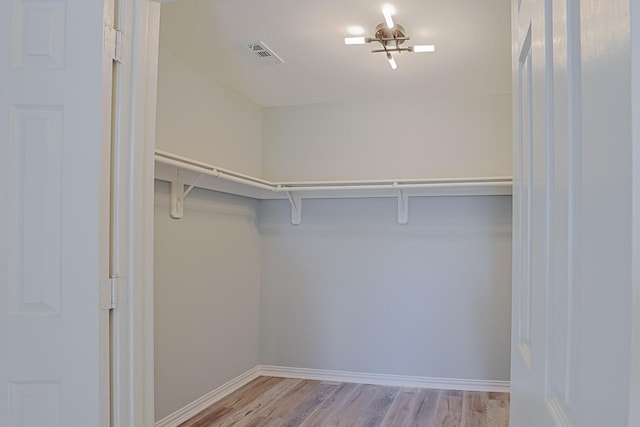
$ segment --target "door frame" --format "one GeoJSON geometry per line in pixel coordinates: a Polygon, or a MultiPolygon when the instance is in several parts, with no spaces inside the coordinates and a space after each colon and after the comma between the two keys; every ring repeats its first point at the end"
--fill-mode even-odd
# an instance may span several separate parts
{"type": "Polygon", "coordinates": [[[631,155],[633,181],[632,188],[632,234],[631,263],[633,270],[631,274],[632,307],[631,312],[632,323],[631,328],[631,362],[629,420],[629,427],[640,425],[640,4],[636,1],[630,1],[631,33],[631,89],[632,157],[631,155]]]}
{"type": "MultiPolygon", "coordinates": [[[[116,252],[124,253],[129,287],[128,299],[121,308],[114,310],[113,353],[113,426],[118,427],[141,426],[150,427],[155,423],[154,407],[153,248],[154,182],[154,161],[160,14],[160,4],[175,0],[133,0],[120,9],[123,35],[126,71],[121,74],[117,93],[115,111],[121,125],[115,128],[125,147],[115,171],[125,177],[130,189],[126,197],[120,198],[119,217],[128,224],[128,236],[116,242],[116,252]]],[[[629,427],[640,424],[640,5],[631,1],[632,86],[632,155],[634,183],[633,189],[632,238],[632,285],[631,366],[629,427]]]]}
{"type": "Polygon", "coordinates": [[[111,377],[112,427],[151,427],[155,424],[154,403],[153,255],[154,164],[160,9],[160,4],[153,0],[121,1],[116,14],[116,29],[121,31],[121,60],[115,67],[116,73],[113,97],[113,128],[115,149],[113,153],[112,226],[111,256],[114,264],[114,275],[125,278],[126,296],[111,313],[111,377]]]}

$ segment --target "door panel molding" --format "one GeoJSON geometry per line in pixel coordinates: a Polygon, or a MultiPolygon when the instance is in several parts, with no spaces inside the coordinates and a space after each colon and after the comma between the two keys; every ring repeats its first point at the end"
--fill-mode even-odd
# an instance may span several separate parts
{"type": "Polygon", "coordinates": [[[65,62],[66,14],[66,0],[50,0],[46,2],[30,0],[14,0],[14,10],[12,22],[12,59],[14,68],[64,68],[65,62]]]}
{"type": "Polygon", "coordinates": [[[63,266],[61,221],[63,213],[62,156],[64,143],[62,135],[64,106],[12,105],[11,110],[9,156],[8,173],[13,176],[8,181],[16,183],[10,189],[8,206],[10,210],[8,231],[11,235],[11,246],[18,249],[9,253],[8,272],[10,317],[55,317],[60,316],[63,266]],[[42,268],[33,268],[34,264],[42,268]]]}
{"type": "Polygon", "coordinates": [[[520,244],[517,248],[517,254],[518,263],[516,269],[519,273],[518,283],[519,289],[517,293],[518,303],[518,348],[526,366],[531,370],[531,270],[531,198],[532,176],[532,115],[533,75],[531,44],[531,25],[529,25],[520,53],[518,87],[519,92],[518,119],[518,160],[519,165],[516,182],[514,182],[514,197],[518,207],[517,233],[520,244]]]}

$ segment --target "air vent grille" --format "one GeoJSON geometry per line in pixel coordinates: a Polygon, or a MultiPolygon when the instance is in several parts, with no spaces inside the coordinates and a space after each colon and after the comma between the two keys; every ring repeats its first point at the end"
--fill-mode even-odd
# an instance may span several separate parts
{"type": "Polygon", "coordinates": [[[247,45],[248,49],[256,55],[261,61],[275,63],[283,63],[284,61],[276,54],[262,41],[252,42],[247,45]]]}

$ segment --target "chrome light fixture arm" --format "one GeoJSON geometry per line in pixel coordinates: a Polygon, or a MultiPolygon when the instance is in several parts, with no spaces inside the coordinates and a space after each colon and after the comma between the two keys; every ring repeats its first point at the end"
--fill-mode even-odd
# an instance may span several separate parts
{"type": "Polygon", "coordinates": [[[383,5],[383,14],[385,18],[385,22],[378,24],[375,29],[374,37],[349,37],[345,38],[345,44],[361,44],[370,43],[375,41],[381,44],[382,48],[372,50],[371,53],[385,53],[392,69],[396,69],[397,65],[392,55],[393,52],[409,52],[413,53],[430,52],[435,52],[435,45],[429,45],[401,46],[406,42],[410,40],[403,26],[394,22],[391,16],[395,13],[395,8],[389,4],[383,5]]]}

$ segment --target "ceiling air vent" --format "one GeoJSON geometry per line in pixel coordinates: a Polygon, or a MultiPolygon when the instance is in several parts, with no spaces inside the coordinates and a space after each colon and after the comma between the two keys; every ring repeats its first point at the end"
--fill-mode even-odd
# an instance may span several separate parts
{"type": "Polygon", "coordinates": [[[247,45],[248,49],[256,55],[260,60],[264,62],[279,63],[285,62],[276,54],[262,41],[252,42],[247,45]]]}

